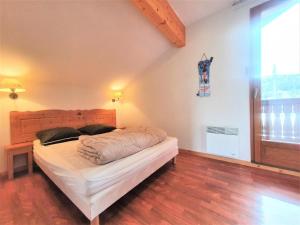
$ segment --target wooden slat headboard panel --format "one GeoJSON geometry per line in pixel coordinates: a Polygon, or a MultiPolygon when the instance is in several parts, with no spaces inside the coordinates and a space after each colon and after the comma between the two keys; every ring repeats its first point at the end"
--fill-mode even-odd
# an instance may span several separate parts
{"type": "Polygon", "coordinates": [[[36,132],[41,130],[53,128],[58,127],[71,127],[78,128],[90,124],[100,123],[109,125],[116,126],[116,110],[96,109],[91,110],[54,110],[32,111],[22,112],[12,111],[10,114],[11,144],[18,144],[26,142],[30,142],[36,139],[36,132]]]}

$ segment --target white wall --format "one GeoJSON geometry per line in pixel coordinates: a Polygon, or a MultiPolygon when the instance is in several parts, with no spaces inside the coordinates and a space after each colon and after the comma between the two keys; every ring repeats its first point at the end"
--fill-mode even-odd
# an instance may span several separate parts
{"type": "Polygon", "coordinates": [[[180,148],[206,152],[206,142],[205,127],[208,125],[238,127],[240,132],[240,159],[249,161],[251,157],[250,151],[249,82],[248,74],[250,57],[249,22],[249,5],[244,5],[218,13],[190,26],[187,30],[187,47],[180,49],[174,49],[166,53],[141,76],[131,85],[128,91],[130,99],[140,110],[141,114],[134,117],[141,119],[136,124],[149,123],[164,128],[169,134],[178,137],[180,148]],[[201,98],[196,96],[198,85],[198,76],[197,65],[203,53],[214,58],[211,68],[211,97],[201,98]]]}

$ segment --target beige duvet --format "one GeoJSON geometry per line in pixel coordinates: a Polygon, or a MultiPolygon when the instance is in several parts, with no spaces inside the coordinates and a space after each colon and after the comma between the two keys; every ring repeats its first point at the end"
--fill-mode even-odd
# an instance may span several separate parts
{"type": "Polygon", "coordinates": [[[136,128],[129,128],[115,131],[103,134],[91,136],[81,136],[79,139],[79,145],[78,150],[81,156],[88,159],[92,162],[100,165],[108,163],[128,156],[155,145],[165,140],[167,136],[166,132],[160,129],[151,127],[138,127],[136,128]]]}

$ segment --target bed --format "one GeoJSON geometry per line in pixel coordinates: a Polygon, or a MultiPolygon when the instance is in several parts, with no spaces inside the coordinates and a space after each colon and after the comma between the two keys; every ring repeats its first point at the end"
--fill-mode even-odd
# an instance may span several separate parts
{"type": "Polygon", "coordinates": [[[116,115],[115,110],[109,110],[97,109],[95,110],[76,110],[72,111],[58,110],[48,110],[33,112],[11,112],[11,140],[12,144],[16,144],[28,142],[33,142],[33,149],[34,161],[43,171],[64,193],[81,211],[90,221],[91,225],[97,225],[101,223],[98,215],[158,169],[171,160],[175,163],[176,156],[178,153],[177,139],[169,136],[165,141],[127,157],[101,166],[94,164],[80,156],[77,152],[78,141],[71,141],[54,145],[44,146],[35,138],[35,133],[40,130],[57,127],[67,126],[78,127],[89,124],[96,123],[101,123],[114,126],[116,125],[116,115]]]}

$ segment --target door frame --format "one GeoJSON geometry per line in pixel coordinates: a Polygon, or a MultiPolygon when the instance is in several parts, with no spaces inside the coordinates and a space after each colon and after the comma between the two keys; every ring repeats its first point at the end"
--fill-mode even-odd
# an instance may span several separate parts
{"type": "MultiPolygon", "coordinates": [[[[266,10],[274,7],[284,3],[293,2],[293,0],[270,0],[250,9],[251,38],[251,64],[249,93],[250,111],[250,132],[251,162],[256,163],[269,165],[268,163],[264,163],[262,157],[262,151],[265,145],[270,143],[264,142],[261,138],[261,103],[260,70],[261,64],[260,66],[261,59],[259,54],[261,45],[260,40],[260,32],[261,14],[266,10]]],[[[300,148],[299,144],[279,143],[275,146],[280,146],[285,149],[291,149],[291,147],[295,146],[300,148]]],[[[291,169],[280,165],[281,166],[275,166],[280,168],[291,169]]],[[[274,142],[269,144],[274,146],[274,142]]]]}

